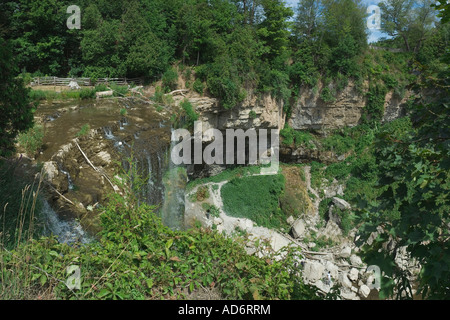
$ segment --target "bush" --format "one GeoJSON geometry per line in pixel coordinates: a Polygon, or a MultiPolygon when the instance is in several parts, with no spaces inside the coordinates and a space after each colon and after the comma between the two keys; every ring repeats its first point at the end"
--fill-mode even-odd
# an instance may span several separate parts
{"type": "Polygon", "coordinates": [[[93,89],[84,88],[80,90],[79,93],[80,98],[84,100],[87,99],[94,99],[96,96],[96,91],[93,89]]]}
{"type": "Polygon", "coordinates": [[[204,85],[202,81],[200,79],[196,79],[193,84],[193,88],[197,93],[202,94],[203,94],[204,89],[204,85]]]}
{"type": "Polygon", "coordinates": [[[30,128],[27,132],[19,134],[18,139],[19,145],[24,148],[24,149],[28,155],[33,156],[34,156],[43,143],[44,131],[42,126],[40,125],[35,125],[34,127],[30,128]]]}
{"type": "Polygon", "coordinates": [[[324,87],[321,92],[320,97],[323,101],[327,103],[331,103],[335,101],[335,98],[331,90],[327,87],[324,87]]]}
{"type": "Polygon", "coordinates": [[[185,115],[185,126],[189,128],[193,128],[194,124],[194,122],[198,120],[198,115],[194,110],[192,105],[186,98],[180,105],[184,111],[185,115]]]}
{"type": "Polygon", "coordinates": [[[76,135],[76,137],[81,137],[86,136],[89,132],[90,128],[89,124],[84,124],[80,130],[76,135]]]}
{"type": "Polygon", "coordinates": [[[176,69],[172,68],[168,70],[163,74],[162,79],[163,90],[166,92],[168,92],[176,89],[177,88],[178,76],[176,69]]]}

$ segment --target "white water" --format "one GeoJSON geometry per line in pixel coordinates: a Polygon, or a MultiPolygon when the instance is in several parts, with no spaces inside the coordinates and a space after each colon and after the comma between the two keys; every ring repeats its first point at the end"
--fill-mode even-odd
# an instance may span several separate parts
{"type": "Polygon", "coordinates": [[[45,228],[44,233],[46,236],[55,235],[59,242],[64,243],[70,244],[77,243],[88,243],[92,241],[92,240],[89,236],[83,229],[79,222],[75,220],[67,221],[64,220],[59,217],[46,200],[44,200],[42,212],[45,219],[45,228]]]}

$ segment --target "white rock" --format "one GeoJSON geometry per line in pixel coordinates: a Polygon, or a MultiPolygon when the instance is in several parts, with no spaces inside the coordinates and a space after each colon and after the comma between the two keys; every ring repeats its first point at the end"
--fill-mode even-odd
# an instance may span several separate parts
{"type": "Polygon", "coordinates": [[[319,280],[313,284],[319,289],[326,293],[328,293],[330,290],[330,286],[325,284],[322,280],[319,280]]]}
{"type": "Polygon", "coordinates": [[[270,242],[271,246],[275,252],[279,251],[282,248],[289,245],[291,243],[288,239],[281,235],[275,232],[274,232],[271,237],[270,242]]]}
{"type": "Polygon", "coordinates": [[[316,247],[316,243],[312,242],[309,242],[308,245],[309,248],[313,248],[316,247]]]}
{"type": "Polygon", "coordinates": [[[363,263],[360,257],[354,254],[350,256],[350,263],[355,266],[361,266],[363,263]]]}
{"type": "Polygon", "coordinates": [[[332,278],[333,279],[338,279],[339,272],[339,268],[331,262],[329,261],[327,261],[325,265],[326,270],[329,271],[332,278]]]}
{"type": "Polygon", "coordinates": [[[350,271],[348,276],[350,280],[355,281],[358,279],[359,272],[356,268],[352,268],[350,271]]]}
{"type": "Polygon", "coordinates": [[[322,279],[325,268],[323,265],[318,262],[306,262],[304,268],[304,273],[303,273],[306,280],[313,283],[321,279],[322,279]]]}
{"type": "Polygon", "coordinates": [[[351,205],[349,203],[342,199],[335,197],[333,197],[332,200],[335,206],[336,205],[339,209],[343,210],[350,209],[351,207],[351,205]]]}
{"type": "Polygon", "coordinates": [[[214,224],[218,226],[219,224],[220,226],[223,222],[223,221],[220,217],[214,217],[213,222],[214,224]]]}
{"type": "Polygon", "coordinates": [[[298,238],[304,235],[305,231],[305,224],[303,220],[299,219],[295,221],[292,227],[292,233],[294,238],[298,238]]]}
{"type": "Polygon", "coordinates": [[[359,291],[359,295],[363,297],[363,298],[367,298],[369,295],[371,291],[371,290],[368,286],[363,284],[364,285],[360,286],[359,291]]]}
{"type": "Polygon", "coordinates": [[[294,219],[292,215],[287,218],[287,223],[292,224],[293,224],[295,220],[294,219]]]}
{"type": "Polygon", "coordinates": [[[346,273],[341,273],[339,276],[339,280],[342,285],[347,288],[351,288],[352,286],[352,284],[348,277],[347,273],[345,272],[346,273]]]}
{"type": "Polygon", "coordinates": [[[339,256],[343,258],[347,258],[350,257],[351,253],[351,248],[348,246],[344,246],[341,251],[339,255],[339,256]]]}
{"type": "Polygon", "coordinates": [[[357,300],[358,298],[354,292],[350,291],[346,292],[348,291],[344,291],[340,293],[341,297],[347,300],[357,300]]]}

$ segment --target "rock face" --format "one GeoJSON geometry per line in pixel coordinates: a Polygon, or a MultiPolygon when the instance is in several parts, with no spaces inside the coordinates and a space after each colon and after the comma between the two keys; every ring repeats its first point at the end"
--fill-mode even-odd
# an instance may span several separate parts
{"type": "MultiPolygon", "coordinates": [[[[356,126],[359,122],[364,110],[367,100],[364,93],[360,92],[351,80],[346,87],[336,95],[335,100],[331,102],[326,102],[319,96],[324,86],[319,82],[317,90],[306,88],[300,89],[300,97],[292,109],[292,116],[288,123],[293,129],[305,130],[336,129],[349,126],[356,126]]],[[[383,118],[384,122],[393,120],[403,115],[405,103],[411,94],[407,91],[401,99],[391,91],[385,95],[385,110],[383,118]]],[[[327,87],[331,90],[335,90],[335,84],[331,84],[327,87]]]]}
{"type": "Polygon", "coordinates": [[[359,94],[354,84],[350,82],[347,87],[338,94],[334,102],[324,102],[320,97],[320,93],[323,87],[320,82],[316,91],[309,88],[302,88],[300,91],[300,98],[293,107],[292,116],[289,122],[290,126],[295,129],[311,129],[315,130],[324,129],[335,129],[344,127],[357,125],[361,117],[366,101],[364,95],[359,94]]]}
{"type": "Polygon", "coordinates": [[[220,105],[218,100],[214,98],[201,97],[195,98],[189,98],[189,100],[194,107],[196,112],[200,115],[199,121],[204,123],[203,131],[212,128],[221,130],[230,129],[242,129],[257,128],[276,129],[284,127],[283,103],[278,101],[270,96],[269,94],[265,94],[260,97],[250,91],[247,96],[242,102],[231,109],[225,109],[220,105]]]}

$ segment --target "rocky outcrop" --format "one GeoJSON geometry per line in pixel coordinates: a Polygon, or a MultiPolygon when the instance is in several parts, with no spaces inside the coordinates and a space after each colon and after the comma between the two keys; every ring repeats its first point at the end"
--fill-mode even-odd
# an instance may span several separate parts
{"type": "Polygon", "coordinates": [[[222,107],[217,99],[206,97],[192,97],[188,99],[194,107],[196,112],[200,115],[199,120],[206,124],[203,129],[213,128],[221,130],[230,129],[241,129],[258,128],[275,129],[284,127],[283,103],[278,101],[269,94],[264,94],[261,96],[254,94],[250,89],[246,98],[232,109],[226,109],[222,107]]]}
{"type": "Polygon", "coordinates": [[[357,125],[361,117],[366,102],[366,98],[360,94],[354,84],[350,82],[347,87],[339,93],[333,102],[324,102],[320,96],[323,85],[319,83],[317,91],[307,87],[301,87],[299,98],[292,108],[292,115],[289,124],[292,128],[300,130],[306,130],[335,129],[344,127],[357,125]]]}
{"type": "MultiPolygon", "coordinates": [[[[289,119],[289,125],[293,128],[299,130],[331,130],[346,127],[352,127],[358,125],[363,114],[367,101],[365,94],[358,90],[351,80],[346,87],[335,96],[334,101],[326,102],[320,97],[320,93],[323,87],[320,82],[316,90],[305,87],[301,88],[299,98],[293,106],[291,119],[289,119]]],[[[405,114],[405,105],[410,95],[410,91],[406,90],[404,95],[401,98],[392,91],[387,92],[385,98],[383,122],[389,122],[405,114]]],[[[333,90],[335,85],[332,84],[328,87],[333,90]]],[[[366,82],[365,87],[368,87],[366,82]]]]}

